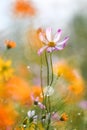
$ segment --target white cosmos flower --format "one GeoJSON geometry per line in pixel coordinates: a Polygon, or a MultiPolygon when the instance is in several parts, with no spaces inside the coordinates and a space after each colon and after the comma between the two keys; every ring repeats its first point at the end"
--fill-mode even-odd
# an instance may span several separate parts
{"type": "Polygon", "coordinates": [[[29,118],[33,117],[35,114],[35,110],[31,110],[33,111],[28,111],[27,113],[29,118]]]}
{"type": "Polygon", "coordinates": [[[67,40],[68,42],[69,37],[65,37],[63,41],[59,41],[62,33],[62,30],[60,29],[59,28],[54,36],[52,36],[52,30],[50,26],[49,29],[48,27],[44,33],[42,32],[40,32],[39,37],[42,42],[43,42],[44,46],[43,47],[39,49],[38,54],[39,55],[41,55],[44,50],[46,50],[48,52],[56,51],[57,50],[63,50],[66,45],[67,45],[67,40]]]}

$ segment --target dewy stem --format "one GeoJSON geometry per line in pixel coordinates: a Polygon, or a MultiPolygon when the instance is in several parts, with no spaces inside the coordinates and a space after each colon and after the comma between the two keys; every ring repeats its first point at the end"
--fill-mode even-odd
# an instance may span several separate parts
{"type": "Polygon", "coordinates": [[[53,77],[54,79],[53,74],[53,68],[52,57],[52,53],[50,53],[50,57],[51,69],[52,73],[50,86],[51,86],[53,82],[53,77]]]}

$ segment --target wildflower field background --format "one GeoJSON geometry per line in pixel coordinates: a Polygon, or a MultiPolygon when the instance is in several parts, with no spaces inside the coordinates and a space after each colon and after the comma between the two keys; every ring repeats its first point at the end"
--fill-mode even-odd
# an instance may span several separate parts
{"type": "Polygon", "coordinates": [[[0,3],[0,130],[87,130],[87,80],[87,42],[86,44],[87,38],[87,1],[85,0],[47,0],[1,0],[0,3]]]}

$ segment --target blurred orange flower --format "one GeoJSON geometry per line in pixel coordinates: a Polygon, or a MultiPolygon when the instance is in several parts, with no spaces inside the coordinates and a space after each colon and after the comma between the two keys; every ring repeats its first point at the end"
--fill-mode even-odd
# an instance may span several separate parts
{"type": "Polygon", "coordinates": [[[31,104],[30,91],[29,84],[23,79],[17,76],[15,76],[11,78],[6,84],[6,90],[8,97],[12,98],[12,99],[21,103],[26,104],[28,101],[28,104],[31,104]]]}
{"type": "Polygon", "coordinates": [[[36,14],[36,10],[35,9],[30,2],[31,1],[25,0],[16,0],[13,7],[14,14],[16,14],[18,16],[34,16],[36,14]]]}
{"type": "Polygon", "coordinates": [[[56,76],[61,76],[61,74],[63,78],[64,76],[64,79],[68,81],[70,85],[69,84],[68,90],[72,92],[76,95],[80,95],[79,94],[81,95],[83,93],[84,89],[84,82],[81,76],[77,71],[78,70],[73,69],[72,67],[68,65],[69,64],[64,61],[62,61],[54,65],[53,70],[54,70],[54,74],[58,75],[56,76]]]}
{"type": "Polygon", "coordinates": [[[6,128],[6,127],[14,125],[16,123],[16,119],[18,116],[18,114],[13,107],[14,105],[11,103],[5,104],[1,104],[0,102],[0,128],[6,128]]]}
{"type": "Polygon", "coordinates": [[[32,86],[31,89],[33,93],[33,94],[35,97],[40,96],[41,92],[41,87],[39,86],[32,86]]]}
{"type": "Polygon", "coordinates": [[[8,49],[15,48],[16,47],[16,43],[13,41],[9,40],[5,40],[5,44],[7,48],[8,49]]]}
{"type": "Polygon", "coordinates": [[[23,64],[22,64],[18,66],[17,69],[18,74],[22,77],[25,78],[28,76],[30,76],[30,68],[27,68],[29,67],[23,64]]]}
{"type": "MultiPolygon", "coordinates": [[[[15,130],[25,130],[25,128],[23,127],[16,127],[15,130]]],[[[26,128],[26,130],[30,130],[28,129],[26,128]]]]}
{"type": "Polygon", "coordinates": [[[67,61],[61,61],[55,64],[54,65],[53,70],[54,68],[54,74],[58,75],[56,76],[61,76],[61,75],[67,80],[70,82],[71,82],[76,79],[75,72],[73,68],[71,67],[69,66],[71,65],[67,65],[69,64],[65,62],[67,61]]]}
{"type": "Polygon", "coordinates": [[[4,99],[6,95],[5,84],[6,83],[1,82],[0,85],[0,99],[4,99]]]}
{"type": "Polygon", "coordinates": [[[64,112],[61,116],[60,120],[63,121],[67,121],[68,119],[68,115],[65,113],[64,112]]]}
{"type": "Polygon", "coordinates": [[[76,79],[73,84],[72,84],[67,88],[76,95],[78,95],[81,94],[79,95],[83,94],[84,90],[84,83],[82,79],[80,78],[82,77],[80,77],[76,79]]]}

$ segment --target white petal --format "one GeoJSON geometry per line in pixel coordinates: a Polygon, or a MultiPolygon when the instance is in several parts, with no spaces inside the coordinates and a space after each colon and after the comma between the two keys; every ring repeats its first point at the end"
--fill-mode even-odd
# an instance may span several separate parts
{"type": "Polygon", "coordinates": [[[35,111],[33,109],[32,114],[33,117],[35,115],[35,111]]]}
{"type": "Polygon", "coordinates": [[[58,42],[60,38],[62,31],[63,30],[59,29],[58,30],[55,35],[53,40],[54,42],[58,42]]]}
{"type": "Polygon", "coordinates": [[[29,111],[27,113],[29,118],[30,116],[31,118],[31,111],[29,111]]]}
{"type": "Polygon", "coordinates": [[[48,43],[48,42],[45,37],[41,32],[39,35],[40,40],[46,44],[48,43]]]}
{"type": "Polygon", "coordinates": [[[48,46],[43,46],[45,47],[40,48],[38,52],[38,55],[41,55],[42,53],[48,46]]]}
{"type": "Polygon", "coordinates": [[[47,39],[49,42],[52,41],[52,31],[51,27],[50,27],[46,29],[46,35],[47,39]]]}

